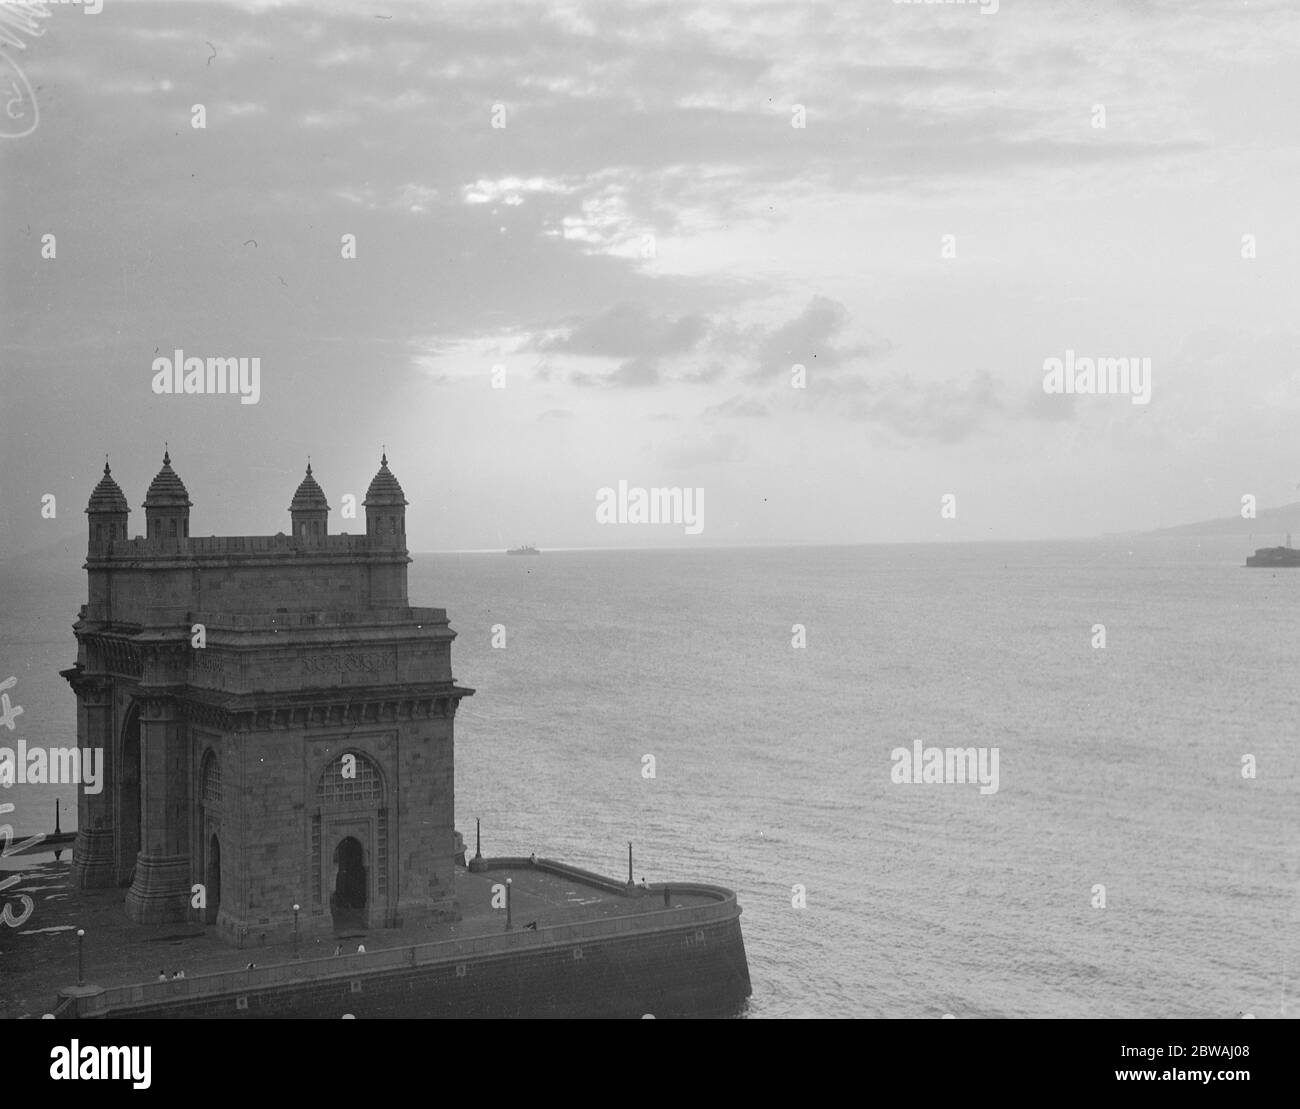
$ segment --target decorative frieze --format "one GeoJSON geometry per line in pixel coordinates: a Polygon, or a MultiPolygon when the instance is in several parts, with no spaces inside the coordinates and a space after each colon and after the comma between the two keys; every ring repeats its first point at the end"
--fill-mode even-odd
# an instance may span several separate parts
{"type": "Polygon", "coordinates": [[[191,665],[196,675],[201,675],[218,678],[225,678],[225,658],[219,653],[206,648],[201,650],[195,650],[192,655],[191,665]]]}
{"type": "Polygon", "coordinates": [[[395,653],[376,651],[372,652],[333,652],[325,654],[304,655],[300,661],[302,674],[331,675],[350,673],[389,673],[394,672],[398,661],[395,653]]]}

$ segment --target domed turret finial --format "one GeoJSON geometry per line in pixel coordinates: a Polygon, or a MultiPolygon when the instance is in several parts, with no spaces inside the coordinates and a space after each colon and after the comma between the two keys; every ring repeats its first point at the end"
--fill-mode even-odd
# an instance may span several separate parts
{"type": "MultiPolygon", "coordinates": [[[[146,510],[182,508],[188,509],[191,505],[184,483],[172,468],[169,450],[165,450],[163,464],[148,488],[144,506],[146,510]]],[[[149,538],[155,537],[155,533],[149,532],[149,538]]]]}
{"type": "MultiPolygon", "coordinates": [[[[111,514],[125,516],[129,511],[125,498],[120,488],[112,477],[107,454],[103,474],[91,495],[86,512],[94,515],[111,514]]],[[[109,535],[108,538],[124,538],[125,521],[123,518],[121,532],[109,535]]],[[[116,520],[110,528],[110,532],[116,532],[116,520]]]]}
{"type": "Polygon", "coordinates": [[[294,538],[301,544],[313,545],[322,541],[328,533],[329,502],[314,476],[309,455],[306,472],[295,492],[289,507],[294,538]]]}
{"type": "Polygon", "coordinates": [[[405,548],[405,526],[404,511],[407,503],[400,484],[389,468],[385,444],[379,469],[370,483],[363,503],[366,509],[367,535],[380,544],[397,548],[405,548]]]}

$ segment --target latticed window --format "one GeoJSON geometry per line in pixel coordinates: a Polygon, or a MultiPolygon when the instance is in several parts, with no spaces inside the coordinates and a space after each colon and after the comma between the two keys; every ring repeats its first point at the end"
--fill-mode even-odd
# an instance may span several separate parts
{"type": "Polygon", "coordinates": [[[202,765],[201,780],[201,795],[203,806],[214,807],[220,806],[222,799],[222,781],[219,761],[215,754],[210,751],[205,757],[202,765]]]}
{"type": "Polygon", "coordinates": [[[374,806],[383,804],[384,790],[382,779],[375,763],[365,755],[357,752],[348,752],[335,759],[325,770],[318,783],[316,795],[317,803],[322,806],[336,807],[343,806],[374,806]]]}

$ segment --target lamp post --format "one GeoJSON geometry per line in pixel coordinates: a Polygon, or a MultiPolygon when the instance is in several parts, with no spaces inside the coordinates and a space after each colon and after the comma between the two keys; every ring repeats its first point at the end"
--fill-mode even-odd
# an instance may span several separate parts
{"type": "Polygon", "coordinates": [[[512,879],[508,877],[506,880],[506,909],[507,913],[506,922],[506,930],[512,930],[512,914],[511,901],[512,879]]]}
{"type": "Polygon", "coordinates": [[[299,950],[299,917],[300,905],[296,902],[293,906],[294,916],[294,958],[300,957],[299,950]]]}
{"type": "Polygon", "coordinates": [[[633,878],[633,863],[632,844],[629,840],[628,847],[628,874],[627,885],[631,887],[634,883],[633,878]]]}
{"type": "Polygon", "coordinates": [[[76,933],[78,942],[77,951],[78,968],[77,969],[77,986],[84,986],[84,968],[83,949],[84,929],[78,929],[76,933]]]}
{"type": "Polygon", "coordinates": [[[477,873],[481,872],[486,869],[486,864],[481,853],[481,820],[476,817],[476,849],[474,857],[467,863],[467,868],[470,872],[477,873]]]}

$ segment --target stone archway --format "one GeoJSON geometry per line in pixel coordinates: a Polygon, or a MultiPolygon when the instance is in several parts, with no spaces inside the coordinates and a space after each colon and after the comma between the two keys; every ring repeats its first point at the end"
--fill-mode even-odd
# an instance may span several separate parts
{"type": "Polygon", "coordinates": [[[223,803],[221,764],[215,750],[207,750],[200,763],[199,788],[200,809],[199,816],[200,843],[206,835],[206,851],[204,855],[203,880],[206,893],[206,905],[203,915],[203,923],[215,924],[220,907],[221,887],[221,848],[219,836],[223,803]]]}
{"type": "Polygon", "coordinates": [[[330,905],[335,931],[367,927],[368,878],[363,849],[359,840],[352,836],[346,836],[338,843],[333,854],[334,872],[333,888],[330,899],[330,905]]]}
{"type": "Polygon", "coordinates": [[[328,909],[338,930],[386,927],[391,915],[387,791],[384,775],[376,759],[362,751],[351,749],[340,752],[323,768],[317,781],[316,800],[318,806],[310,821],[312,911],[323,914],[328,909]]]}
{"type": "Polygon", "coordinates": [[[117,878],[119,886],[129,886],[133,878],[137,858],[142,846],[140,712],[138,703],[132,703],[127,712],[123,728],[120,747],[117,826],[119,835],[117,867],[117,878]]]}
{"type": "Polygon", "coordinates": [[[206,908],[204,915],[204,923],[211,924],[216,922],[220,906],[221,892],[221,851],[219,838],[215,833],[210,836],[205,869],[206,908]]]}

